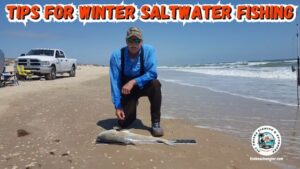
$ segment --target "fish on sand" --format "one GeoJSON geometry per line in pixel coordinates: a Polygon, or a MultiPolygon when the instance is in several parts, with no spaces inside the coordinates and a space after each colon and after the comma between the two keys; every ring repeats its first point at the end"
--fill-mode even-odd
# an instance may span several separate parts
{"type": "Polygon", "coordinates": [[[126,130],[121,130],[119,131],[115,129],[110,129],[112,130],[107,130],[100,133],[97,137],[97,142],[102,143],[124,144],[126,145],[133,144],[131,145],[142,144],[146,144],[163,143],[169,145],[173,145],[173,143],[171,141],[161,138],[154,137],[150,136],[146,136],[138,134],[132,133],[130,131],[126,130]]]}

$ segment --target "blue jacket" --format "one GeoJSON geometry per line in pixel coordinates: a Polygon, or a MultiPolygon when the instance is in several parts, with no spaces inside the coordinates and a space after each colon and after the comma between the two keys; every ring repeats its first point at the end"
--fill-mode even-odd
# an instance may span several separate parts
{"type": "MultiPolygon", "coordinates": [[[[121,101],[122,94],[121,93],[121,79],[120,75],[121,69],[121,50],[117,50],[115,51],[114,51],[110,59],[110,75],[111,89],[112,101],[115,107],[116,108],[120,109],[122,108],[121,101]]],[[[144,60],[145,74],[139,77],[135,78],[137,86],[138,85],[141,90],[144,86],[146,84],[150,81],[157,78],[157,67],[156,54],[155,50],[152,46],[144,44],[143,43],[144,55],[144,60]]],[[[125,64],[124,68],[124,72],[125,76],[132,77],[134,77],[140,75],[140,68],[141,64],[140,61],[140,57],[138,57],[134,60],[131,60],[128,55],[128,47],[125,47],[124,58],[125,58],[124,62],[125,64]]]]}

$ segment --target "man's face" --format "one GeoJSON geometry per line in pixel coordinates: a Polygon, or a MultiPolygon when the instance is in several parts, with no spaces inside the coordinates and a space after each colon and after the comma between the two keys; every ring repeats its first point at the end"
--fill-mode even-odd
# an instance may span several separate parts
{"type": "Polygon", "coordinates": [[[134,36],[131,37],[126,40],[129,52],[132,54],[136,55],[139,51],[142,45],[142,40],[134,36]]]}

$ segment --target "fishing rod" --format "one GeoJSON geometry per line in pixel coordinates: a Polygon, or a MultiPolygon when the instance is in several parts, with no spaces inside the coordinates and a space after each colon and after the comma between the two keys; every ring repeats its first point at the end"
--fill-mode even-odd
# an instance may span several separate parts
{"type": "Polygon", "coordinates": [[[297,34],[296,33],[297,41],[297,48],[296,46],[297,50],[297,104],[299,108],[299,92],[300,80],[300,76],[299,63],[300,65],[299,61],[300,63],[299,52],[299,25],[297,19],[296,20],[297,34]]]}
{"type": "Polygon", "coordinates": [[[296,32],[297,42],[297,47],[296,45],[297,51],[297,68],[296,70],[294,66],[292,66],[292,70],[293,72],[298,71],[296,72],[297,74],[297,105],[299,109],[299,94],[300,78],[300,65],[299,50],[299,26],[297,18],[296,19],[296,26],[297,34],[296,32]]]}

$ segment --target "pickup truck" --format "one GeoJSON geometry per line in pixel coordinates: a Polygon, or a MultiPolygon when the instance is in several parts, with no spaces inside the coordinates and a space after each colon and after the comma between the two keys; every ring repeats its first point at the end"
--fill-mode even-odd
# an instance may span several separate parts
{"type": "MultiPolygon", "coordinates": [[[[53,80],[55,79],[57,74],[69,73],[70,77],[75,77],[76,73],[77,64],[77,60],[75,59],[67,58],[65,54],[62,50],[58,49],[32,49],[26,54],[21,54],[21,56],[16,59],[16,64],[19,65],[23,65],[25,70],[30,70],[32,74],[39,76],[45,76],[46,81],[47,80],[53,80]]],[[[15,66],[15,70],[17,69],[15,66]]]]}

